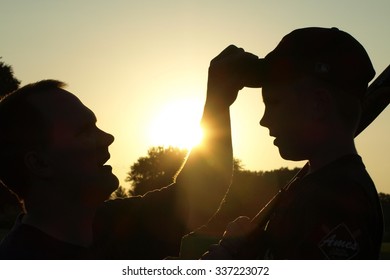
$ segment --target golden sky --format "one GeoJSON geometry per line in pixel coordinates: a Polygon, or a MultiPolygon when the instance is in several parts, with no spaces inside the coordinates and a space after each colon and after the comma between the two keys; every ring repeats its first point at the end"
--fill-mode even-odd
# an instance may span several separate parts
{"type": "MultiPolygon", "coordinates": [[[[0,55],[3,61],[13,66],[15,74],[24,84],[47,78],[59,79],[69,84],[68,90],[76,94],[84,103],[96,113],[99,127],[114,135],[116,139],[110,150],[114,172],[125,186],[124,179],[129,168],[138,158],[145,155],[149,147],[159,145],[183,145],[191,131],[197,131],[204,101],[209,61],[231,43],[263,57],[273,49],[283,36],[294,29],[307,26],[337,27],[350,33],[365,46],[378,74],[390,63],[390,44],[388,15],[390,11],[390,0],[359,1],[353,0],[303,1],[215,0],[211,1],[159,0],[151,1],[109,0],[60,1],[46,0],[0,0],[0,55]],[[160,131],[169,131],[169,136],[160,131]]],[[[234,154],[249,170],[268,170],[284,167],[303,166],[302,162],[289,162],[281,159],[266,130],[258,125],[264,109],[259,89],[246,89],[241,92],[237,101],[232,107],[234,154]]],[[[389,132],[390,112],[388,108],[357,140],[357,147],[380,192],[390,193],[389,161],[390,151],[390,136],[389,132]]]]}

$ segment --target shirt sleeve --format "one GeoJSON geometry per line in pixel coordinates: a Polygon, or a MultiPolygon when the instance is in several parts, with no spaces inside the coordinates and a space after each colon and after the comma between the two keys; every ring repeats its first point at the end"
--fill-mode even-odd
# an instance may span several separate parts
{"type": "Polygon", "coordinates": [[[175,186],[174,184],[156,191],[149,192],[143,196],[134,197],[123,199],[118,199],[106,202],[98,214],[95,223],[96,243],[104,258],[121,259],[162,259],[168,256],[177,256],[179,252],[181,237],[185,234],[186,230],[184,223],[186,213],[179,212],[176,206],[176,195],[175,186]]]}

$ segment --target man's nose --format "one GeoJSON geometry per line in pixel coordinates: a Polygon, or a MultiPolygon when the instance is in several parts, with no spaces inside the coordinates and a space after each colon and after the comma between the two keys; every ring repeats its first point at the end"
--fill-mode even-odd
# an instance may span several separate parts
{"type": "Polygon", "coordinates": [[[101,136],[101,142],[105,145],[109,146],[110,145],[114,142],[115,139],[114,136],[109,133],[106,132],[102,130],[100,130],[101,136]]]}
{"type": "Polygon", "coordinates": [[[266,116],[266,114],[265,112],[259,122],[260,126],[267,127],[268,127],[267,123],[268,123],[266,116]]]}

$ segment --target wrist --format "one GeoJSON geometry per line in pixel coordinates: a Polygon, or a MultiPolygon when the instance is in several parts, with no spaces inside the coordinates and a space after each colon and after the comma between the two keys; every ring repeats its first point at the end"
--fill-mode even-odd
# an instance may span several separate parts
{"type": "Polygon", "coordinates": [[[207,95],[205,105],[208,107],[216,109],[223,109],[221,110],[228,109],[233,104],[238,94],[238,90],[226,89],[222,87],[208,87],[207,91],[207,95]]]}

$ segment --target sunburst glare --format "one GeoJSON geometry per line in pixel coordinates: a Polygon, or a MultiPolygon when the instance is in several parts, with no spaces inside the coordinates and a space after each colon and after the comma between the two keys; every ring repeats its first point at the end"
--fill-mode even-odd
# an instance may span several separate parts
{"type": "Polygon", "coordinates": [[[150,140],[153,146],[173,146],[181,148],[189,149],[201,142],[203,134],[200,124],[202,106],[199,100],[193,99],[184,99],[167,103],[155,116],[150,126],[149,135],[150,140]]]}

